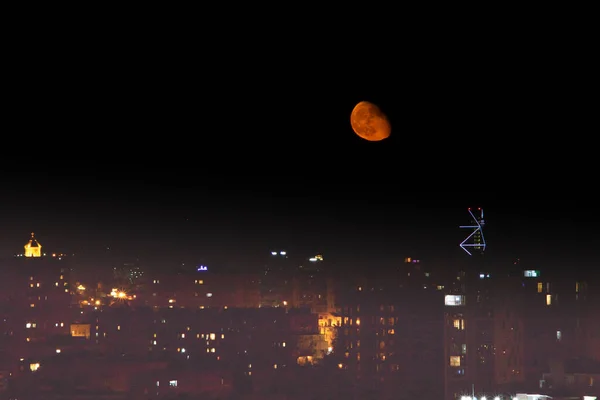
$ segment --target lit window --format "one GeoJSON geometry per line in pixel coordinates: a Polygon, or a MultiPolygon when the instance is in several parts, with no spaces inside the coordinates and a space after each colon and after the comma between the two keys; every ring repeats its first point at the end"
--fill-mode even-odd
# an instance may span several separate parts
{"type": "Polygon", "coordinates": [[[446,306],[461,306],[465,305],[465,301],[464,296],[460,295],[446,295],[444,300],[446,306]]]}
{"type": "Polygon", "coordinates": [[[547,294],[546,297],[546,305],[551,305],[552,301],[552,296],[551,294],[547,294]]]}
{"type": "Polygon", "coordinates": [[[453,322],[454,329],[455,328],[459,330],[464,330],[465,328],[465,326],[464,319],[455,319],[453,322]]]}
{"type": "Polygon", "coordinates": [[[459,367],[461,364],[460,356],[451,356],[450,359],[450,366],[457,367],[459,367]]]}

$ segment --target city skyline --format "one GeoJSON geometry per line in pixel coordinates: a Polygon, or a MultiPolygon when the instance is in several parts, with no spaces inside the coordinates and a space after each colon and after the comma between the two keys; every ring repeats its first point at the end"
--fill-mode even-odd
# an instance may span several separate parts
{"type": "Polygon", "coordinates": [[[76,253],[83,259],[105,254],[110,247],[118,260],[139,259],[151,268],[161,265],[172,266],[180,262],[210,261],[216,265],[258,265],[271,250],[283,249],[296,254],[325,253],[350,270],[369,264],[380,265],[382,269],[396,265],[406,256],[418,257],[435,264],[459,264],[470,257],[457,246],[470,233],[458,227],[470,223],[466,205],[469,199],[475,199],[469,206],[484,205],[486,225],[484,231],[488,243],[485,261],[497,267],[519,259],[526,265],[551,269],[563,267],[584,269],[596,265],[598,236],[594,229],[594,216],[584,217],[586,209],[567,202],[553,210],[548,207],[534,207],[545,196],[542,192],[522,203],[489,193],[402,193],[394,198],[384,187],[373,199],[349,189],[327,192],[323,199],[317,198],[309,191],[301,191],[293,197],[273,196],[259,188],[244,195],[234,189],[220,191],[216,188],[206,191],[210,199],[197,202],[193,192],[175,189],[178,195],[170,197],[161,186],[144,185],[131,192],[123,192],[123,198],[76,196],[73,190],[63,192],[56,190],[44,193],[45,200],[54,196],[55,202],[39,203],[34,192],[28,198],[16,196],[13,203],[5,200],[2,216],[0,249],[4,258],[20,251],[32,231],[47,248],[59,252],[76,253]],[[135,202],[148,198],[142,208],[135,202]]]}
{"type": "Polygon", "coordinates": [[[40,400],[94,398],[121,400],[294,400],[407,399],[446,400],[597,399],[600,379],[600,241],[594,125],[592,57],[585,29],[565,30],[556,18],[536,17],[537,23],[475,24],[431,24],[431,11],[424,23],[395,24],[369,29],[359,19],[347,33],[313,11],[310,18],[259,17],[255,3],[248,12],[209,13],[225,24],[184,24],[184,18],[149,18],[142,14],[94,24],[94,12],[66,24],[44,16],[53,26],[28,22],[8,38],[5,116],[0,168],[0,400],[40,400]],[[361,137],[351,113],[360,102],[374,103],[390,121],[391,136],[373,143],[361,137]],[[482,223],[486,250],[460,247],[473,231],[473,223],[482,223]]]}
{"type": "Polygon", "coordinates": [[[404,274],[328,274],[326,262],[315,256],[315,268],[293,268],[285,254],[270,254],[269,270],[245,274],[221,274],[199,268],[184,274],[152,273],[142,274],[135,264],[122,265],[104,279],[80,276],[70,257],[40,257],[35,245],[26,256],[2,262],[3,308],[0,377],[0,390],[37,400],[41,396],[110,393],[114,398],[147,399],[150,392],[155,399],[167,399],[178,393],[187,393],[188,398],[243,399],[249,392],[274,400],[284,391],[292,398],[333,399],[352,398],[357,392],[368,398],[412,398],[417,393],[427,398],[464,399],[467,393],[505,400],[519,398],[516,393],[545,393],[561,400],[560,394],[594,395],[599,353],[596,283],[572,273],[560,278],[519,266],[522,271],[509,277],[451,268],[446,275],[431,274],[426,262],[404,259],[404,274]]]}

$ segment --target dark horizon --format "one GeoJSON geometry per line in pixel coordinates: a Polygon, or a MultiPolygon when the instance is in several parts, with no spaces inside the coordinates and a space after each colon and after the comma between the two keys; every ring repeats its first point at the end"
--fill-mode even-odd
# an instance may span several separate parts
{"type": "Polygon", "coordinates": [[[28,121],[28,130],[41,133],[60,128],[59,136],[35,134],[27,150],[5,149],[1,162],[0,255],[18,253],[32,230],[46,247],[93,256],[109,245],[127,258],[175,260],[206,257],[220,263],[242,263],[275,247],[297,248],[299,252],[325,252],[344,263],[377,255],[384,266],[409,255],[438,261],[459,260],[467,256],[457,247],[465,233],[457,227],[468,222],[467,207],[483,207],[486,213],[487,260],[506,264],[517,258],[536,266],[589,268],[597,265],[599,242],[592,148],[584,135],[591,120],[589,106],[582,101],[577,84],[565,85],[548,67],[535,79],[497,65],[475,71],[455,67],[442,73],[432,66],[414,63],[405,82],[384,71],[367,72],[350,83],[338,64],[326,65],[281,83],[268,70],[231,76],[213,70],[221,85],[214,87],[199,81],[185,81],[187,70],[173,76],[170,86],[157,75],[156,85],[148,86],[142,77],[129,79],[115,72],[99,75],[84,94],[74,77],[58,70],[54,81],[30,82],[34,94],[15,102],[12,117],[28,121]],[[381,142],[368,142],[356,136],[350,125],[350,111],[363,99],[377,104],[391,121],[392,135],[381,142]],[[55,102],[46,97],[58,89],[65,95],[55,102]],[[194,247],[190,255],[181,252],[194,247]]]}
{"type": "Polygon", "coordinates": [[[387,187],[370,186],[370,190],[348,187],[339,189],[314,186],[314,192],[302,184],[269,190],[265,185],[257,185],[253,191],[233,188],[205,187],[185,188],[156,184],[125,185],[104,183],[96,186],[93,191],[86,185],[48,190],[30,190],[4,199],[4,207],[0,212],[0,250],[4,258],[19,252],[33,231],[47,250],[76,253],[82,261],[104,254],[107,247],[123,261],[137,258],[151,269],[163,265],[172,267],[180,262],[208,262],[223,266],[239,265],[240,269],[261,264],[271,250],[282,249],[309,257],[313,253],[323,253],[343,268],[361,268],[365,265],[379,265],[381,270],[401,263],[404,257],[415,257],[436,265],[461,265],[470,257],[457,246],[471,232],[458,227],[470,223],[467,207],[484,207],[486,223],[484,231],[486,242],[485,263],[496,268],[520,259],[523,265],[545,269],[588,269],[597,263],[598,238],[591,209],[573,200],[555,206],[543,200],[552,194],[539,193],[525,198],[509,198],[503,193],[442,192],[432,193],[423,192],[395,193],[387,187]]]}

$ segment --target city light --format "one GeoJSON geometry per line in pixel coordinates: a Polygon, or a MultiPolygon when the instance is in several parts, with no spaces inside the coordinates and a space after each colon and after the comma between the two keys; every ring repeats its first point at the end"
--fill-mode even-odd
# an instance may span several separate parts
{"type": "Polygon", "coordinates": [[[115,288],[113,288],[110,293],[110,296],[116,299],[121,300],[131,300],[136,296],[131,296],[126,293],[125,291],[115,288]]]}
{"type": "MultiPolygon", "coordinates": [[[[103,280],[71,274],[64,264],[46,264],[43,257],[18,260],[12,275],[0,275],[3,290],[17,307],[5,307],[0,323],[7,335],[0,337],[1,361],[10,356],[13,366],[0,364],[0,393],[14,379],[34,373],[40,378],[69,372],[90,380],[77,385],[90,391],[109,382],[118,390],[124,379],[109,378],[111,369],[129,377],[153,364],[158,370],[150,382],[135,382],[158,398],[166,397],[175,386],[179,392],[197,385],[197,390],[213,386],[215,394],[225,388],[235,390],[236,385],[276,385],[285,377],[286,384],[296,385],[299,393],[313,381],[324,387],[333,375],[356,382],[356,390],[364,390],[357,371],[380,374],[387,383],[375,386],[371,398],[393,397],[398,392],[393,377],[400,373],[412,377],[397,383],[420,392],[423,399],[492,400],[547,400],[548,395],[504,392],[504,388],[534,387],[545,394],[557,380],[542,362],[533,366],[530,360],[540,360],[550,354],[566,365],[595,351],[588,332],[596,326],[597,311],[587,302],[593,283],[577,276],[567,284],[549,278],[539,279],[540,273],[528,266],[507,276],[485,265],[464,269],[435,270],[425,258],[400,257],[394,273],[377,277],[361,274],[354,276],[347,270],[331,271],[338,261],[329,257],[326,264],[316,251],[288,259],[286,251],[260,251],[264,264],[242,273],[220,270],[217,262],[209,275],[207,265],[192,262],[172,273],[149,270],[143,278],[132,282],[110,273],[103,280]],[[571,314],[578,316],[581,335],[575,336],[562,321],[571,314]],[[413,378],[443,382],[428,388],[410,385],[413,378]],[[296,381],[288,380],[298,368],[320,368],[313,373],[300,374],[296,381]],[[538,342],[532,332],[542,332],[548,339],[548,346],[538,342]],[[586,305],[575,311],[558,298],[571,298],[569,303],[586,305]],[[191,369],[184,363],[202,366],[202,373],[191,369]],[[561,360],[558,352],[567,349],[571,352],[561,360]],[[131,372],[118,366],[131,365],[131,372]]],[[[581,364],[577,376],[565,369],[564,382],[578,378],[588,385],[595,378],[590,364],[581,364]]],[[[326,387],[334,399],[348,397],[332,384],[326,387]]],[[[579,394],[578,400],[598,400],[596,396],[579,394]]]]}

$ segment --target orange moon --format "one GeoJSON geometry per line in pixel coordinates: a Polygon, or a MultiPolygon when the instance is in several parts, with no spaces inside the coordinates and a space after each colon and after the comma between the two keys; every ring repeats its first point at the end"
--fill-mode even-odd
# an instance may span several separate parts
{"type": "Polygon", "coordinates": [[[356,105],[352,111],[350,120],[353,131],[360,137],[368,141],[380,141],[389,137],[391,133],[391,125],[386,115],[382,112],[378,106],[367,101],[362,101],[356,105]]]}

